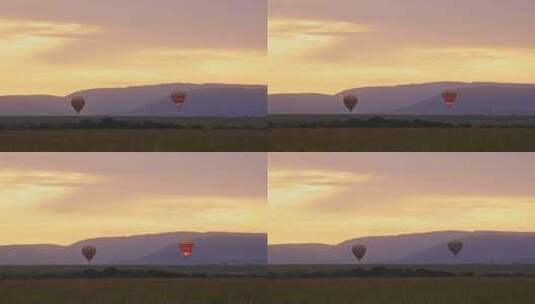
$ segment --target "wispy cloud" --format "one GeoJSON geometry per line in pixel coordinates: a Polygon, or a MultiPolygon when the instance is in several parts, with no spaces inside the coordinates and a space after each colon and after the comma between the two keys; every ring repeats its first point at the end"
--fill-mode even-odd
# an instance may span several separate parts
{"type": "Polygon", "coordinates": [[[507,2],[479,0],[468,1],[410,0],[401,2],[392,0],[370,1],[358,1],[340,0],[334,4],[327,0],[294,0],[290,5],[284,0],[270,1],[269,47],[270,59],[270,91],[274,93],[283,92],[301,92],[336,93],[349,88],[451,80],[468,81],[519,82],[535,82],[534,64],[535,40],[529,29],[535,26],[533,19],[526,12],[535,9],[535,4],[527,1],[511,1],[507,2]]]}
{"type": "Polygon", "coordinates": [[[362,236],[413,233],[442,230],[484,230],[535,231],[532,216],[535,212],[535,192],[529,181],[533,178],[533,156],[521,154],[490,154],[484,155],[462,154],[422,154],[418,153],[402,155],[394,153],[349,154],[345,153],[311,154],[277,153],[270,156],[270,168],[276,168],[270,175],[270,185],[268,198],[270,243],[316,242],[335,243],[351,238],[362,236]]]}
{"type": "Polygon", "coordinates": [[[104,83],[114,83],[106,86],[123,86],[131,84],[152,84],[178,82],[212,82],[257,84],[266,83],[264,73],[267,41],[266,2],[243,0],[215,1],[201,0],[160,0],[157,5],[145,0],[130,1],[118,0],[111,4],[107,2],[71,0],[49,0],[44,6],[42,1],[28,0],[0,4],[0,66],[12,73],[0,73],[0,80],[4,85],[0,95],[21,94],[51,94],[64,95],[104,83]],[[32,82],[28,82],[25,75],[32,74],[32,82]]]}
{"type": "Polygon", "coordinates": [[[51,22],[18,20],[0,19],[0,38],[6,39],[11,37],[28,38],[43,37],[66,38],[80,38],[90,34],[94,34],[99,32],[103,29],[97,26],[87,26],[82,24],[72,23],[51,22]]]}
{"type": "Polygon", "coordinates": [[[264,232],[266,228],[265,155],[242,153],[159,153],[155,154],[131,153],[108,153],[104,154],[84,153],[69,154],[59,153],[30,154],[8,153],[0,156],[0,165],[6,169],[0,170],[0,231],[9,231],[13,233],[0,235],[0,244],[43,243],[67,244],[83,238],[176,231],[180,230],[264,232]]]}
{"type": "Polygon", "coordinates": [[[334,195],[358,184],[365,184],[375,181],[376,177],[366,174],[362,174],[351,172],[305,169],[290,169],[270,167],[268,174],[268,194],[270,206],[283,208],[299,206],[304,209],[312,203],[334,195]]]}

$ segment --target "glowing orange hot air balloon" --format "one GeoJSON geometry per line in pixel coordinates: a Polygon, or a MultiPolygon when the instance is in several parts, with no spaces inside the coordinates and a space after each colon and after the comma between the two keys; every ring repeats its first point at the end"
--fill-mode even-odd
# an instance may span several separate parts
{"type": "Polygon", "coordinates": [[[185,241],[178,244],[179,249],[183,257],[188,257],[192,255],[193,250],[194,246],[193,242],[189,241],[185,241]]]}
{"type": "Polygon", "coordinates": [[[367,248],[366,246],[361,244],[357,244],[352,247],[352,251],[355,256],[359,261],[360,263],[362,259],[363,259],[367,252],[367,248]]]}
{"type": "Polygon", "coordinates": [[[464,245],[462,241],[458,240],[455,240],[448,243],[448,247],[451,252],[454,256],[456,258],[462,250],[464,245]]]}
{"type": "Polygon", "coordinates": [[[96,247],[92,246],[84,246],[82,249],[82,254],[86,259],[89,262],[87,263],[91,263],[91,261],[94,257],[96,254],[96,247]]]}
{"type": "Polygon", "coordinates": [[[450,108],[451,108],[454,106],[457,101],[458,97],[458,93],[455,91],[444,91],[442,94],[442,98],[445,104],[450,108]]]}
{"type": "Polygon", "coordinates": [[[345,106],[349,111],[349,112],[353,112],[354,109],[357,105],[359,100],[358,99],[355,95],[345,95],[344,98],[343,102],[345,106]]]}
{"type": "Polygon", "coordinates": [[[174,92],[171,95],[173,102],[177,108],[178,109],[179,109],[185,104],[187,97],[186,93],[185,93],[182,91],[178,90],[174,92]]]}
{"type": "Polygon", "coordinates": [[[71,99],[71,105],[73,108],[77,113],[79,115],[84,108],[86,103],[86,102],[84,98],[79,96],[76,96],[71,99]]]}

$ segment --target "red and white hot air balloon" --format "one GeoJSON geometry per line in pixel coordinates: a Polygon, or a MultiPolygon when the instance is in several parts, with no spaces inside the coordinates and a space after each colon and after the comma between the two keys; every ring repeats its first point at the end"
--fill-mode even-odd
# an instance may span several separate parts
{"type": "Polygon", "coordinates": [[[182,108],[185,103],[187,98],[187,94],[180,90],[174,91],[171,95],[173,102],[177,108],[177,110],[180,110],[182,108]]]}
{"type": "Polygon", "coordinates": [[[192,255],[194,246],[194,243],[190,241],[185,241],[178,244],[178,247],[182,256],[184,257],[188,257],[192,255]]]}
{"type": "Polygon", "coordinates": [[[458,98],[458,94],[456,91],[448,90],[449,91],[444,91],[442,94],[442,98],[445,104],[450,108],[452,108],[455,104],[456,103],[458,98]]]}

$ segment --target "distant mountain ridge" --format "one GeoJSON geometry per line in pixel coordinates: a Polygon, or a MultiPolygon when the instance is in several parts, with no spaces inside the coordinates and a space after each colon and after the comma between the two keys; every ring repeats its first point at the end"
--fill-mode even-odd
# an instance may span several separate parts
{"type": "Polygon", "coordinates": [[[437,232],[391,236],[367,237],[349,240],[336,245],[316,244],[290,244],[270,245],[268,249],[268,260],[270,264],[351,264],[357,261],[351,251],[352,246],[358,243],[367,245],[368,251],[364,263],[432,264],[469,263],[535,263],[535,233],[477,231],[473,232],[459,231],[443,231],[437,232]],[[448,241],[462,239],[465,245],[458,258],[454,259],[447,247],[448,241]]]}
{"type": "Polygon", "coordinates": [[[273,94],[268,97],[268,113],[273,114],[347,114],[347,110],[343,107],[342,98],[348,94],[355,94],[359,99],[359,104],[353,113],[358,114],[394,114],[417,115],[535,115],[535,84],[517,84],[477,82],[472,83],[456,82],[438,82],[431,83],[377,87],[365,87],[346,90],[334,95],[314,94],[273,94]],[[442,102],[441,93],[446,90],[456,90],[459,94],[459,99],[455,106],[450,109],[442,102]]]}
{"type": "Polygon", "coordinates": [[[207,264],[211,265],[222,264],[249,265],[256,264],[261,265],[267,262],[267,234],[251,233],[210,232],[203,233],[193,232],[176,232],[159,234],[139,235],[124,237],[112,237],[83,240],[67,246],[39,244],[33,245],[20,245],[0,246],[0,265],[71,265],[82,264],[86,262],[81,254],[81,249],[86,245],[91,245],[97,247],[97,254],[91,263],[95,264],[134,265],[172,265],[195,264],[207,264]],[[184,239],[191,240],[195,243],[194,254],[191,258],[185,259],[181,257],[177,244],[184,239]]]}
{"type": "Polygon", "coordinates": [[[0,265],[77,265],[86,263],[80,252],[84,245],[92,245],[97,247],[97,254],[92,263],[98,265],[251,265],[280,264],[352,264],[357,262],[350,249],[356,244],[366,244],[368,251],[363,262],[374,264],[451,264],[456,263],[489,264],[535,263],[535,232],[463,231],[440,231],[436,232],[356,238],[335,245],[319,244],[287,244],[267,245],[267,233],[197,232],[181,232],[88,239],[65,246],[46,244],[0,246],[0,265]],[[176,244],[185,239],[195,242],[194,255],[187,259],[182,258],[176,244]],[[465,246],[456,260],[447,248],[447,243],[452,240],[462,240],[465,246]]]}
{"type": "Polygon", "coordinates": [[[0,116],[71,116],[75,115],[69,102],[73,96],[83,96],[86,100],[86,105],[81,116],[129,116],[133,115],[140,116],[265,116],[267,109],[267,87],[259,85],[203,84],[161,84],[159,85],[135,86],[130,87],[93,89],[75,92],[64,97],[47,95],[13,96],[0,96],[0,116]],[[173,104],[170,94],[176,90],[182,90],[188,94],[187,102],[181,111],[177,111],[173,104]]]}

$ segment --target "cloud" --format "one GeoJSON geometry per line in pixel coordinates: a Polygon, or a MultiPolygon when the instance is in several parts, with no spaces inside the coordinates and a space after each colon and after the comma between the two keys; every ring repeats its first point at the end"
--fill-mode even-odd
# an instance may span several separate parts
{"type": "Polygon", "coordinates": [[[486,0],[461,1],[417,0],[398,1],[392,0],[364,1],[340,0],[335,3],[326,0],[294,1],[274,0],[269,3],[270,26],[269,39],[270,69],[270,93],[301,92],[335,93],[349,88],[453,80],[462,81],[533,82],[535,78],[534,68],[535,38],[531,32],[535,22],[528,12],[535,9],[535,2],[522,0],[508,1],[486,0]]]}
{"type": "Polygon", "coordinates": [[[11,221],[12,217],[17,218],[19,215],[24,216],[28,216],[46,205],[55,201],[76,193],[79,188],[90,187],[103,183],[107,181],[105,177],[97,175],[76,172],[56,171],[42,171],[34,170],[30,171],[20,170],[5,169],[0,171],[0,196],[4,202],[0,204],[0,213],[6,221],[11,221]]]}
{"type": "Polygon", "coordinates": [[[535,191],[531,185],[533,177],[533,155],[518,153],[492,153],[488,154],[454,153],[312,153],[304,155],[299,153],[275,153],[270,156],[270,169],[275,168],[274,174],[270,173],[270,186],[268,198],[270,243],[320,242],[335,243],[359,236],[384,235],[425,232],[439,230],[488,230],[535,231],[535,226],[531,218],[535,211],[535,191]]]}
{"type": "Polygon", "coordinates": [[[264,74],[267,44],[267,5],[265,0],[226,0],[222,1],[202,0],[158,0],[156,5],[154,1],[142,0],[87,1],[81,0],[50,0],[46,2],[35,0],[20,0],[22,1],[0,3],[0,63],[5,69],[14,72],[0,75],[0,80],[4,85],[0,93],[5,95],[26,94],[47,94],[66,95],[79,90],[93,88],[102,84],[106,87],[179,82],[226,83],[256,84],[265,82],[264,74]],[[27,81],[28,74],[32,74],[32,83],[27,81]]]}
{"type": "Polygon", "coordinates": [[[304,169],[299,170],[274,167],[270,166],[268,173],[268,188],[269,206],[277,208],[300,208],[304,210],[314,205],[314,203],[344,191],[353,186],[360,184],[366,184],[374,181],[377,179],[370,175],[350,172],[322,170],[304,169]]]}
{"type": "Polygon", "coordinates": [[[25,154],[4,153],[0,158],[0,184],[0,230],[14,232],[0,237],[0,244],[17,243],[53,243],[66,244],[83,238],[185,230],[200,231],[214,230],[222,231],[264,232],[266,228],[266,159],[264,154],[250,153],[62,153],[25,154]]]}
{"type": "Polygon", "coordinates": [[[47,171],[36,171],[14,170],[0,170],[0,187],[22,187],[35,184],[42,186],[48,186],[52,187],[57,186],[62,187],[79,186],[96,184],[108,181],[105,177],[77,172],[47,171]]]}
{"type": "Polygon", "coordinates": [[[85,26],[97,26],[106,30],[100,33],[106,38],[107,33],[121,33],[129,39],[133,38],[140,43],[148,43],[179,46],[183,48],[248,48],[265,49],[266,15],[266,1],[232,0],[219,1],[205,0],[158,0],[156,5],[154,1],[144,0],[129,1],[125,0],[106,1],[60,0],[49,0],[46,4],[38,0],[22,0],[15,3],[0,3],[0,18],[31,21],[81,24],[85,26]],[[247,14],[242,13],[247,10],[247,14]]]}
{"type": "Polygon", "coordinates": [[[24,21],[4,19],[0,19],[0,38],[5,39],[15,37],[30,37],[34,36],[60,38],[80,38],[90,34],[93,34],[101,31],[100,27],[92,26],[94,27],[85,26],[81,24],[73,23],[42,22],[38,21],[24,21]]]}

